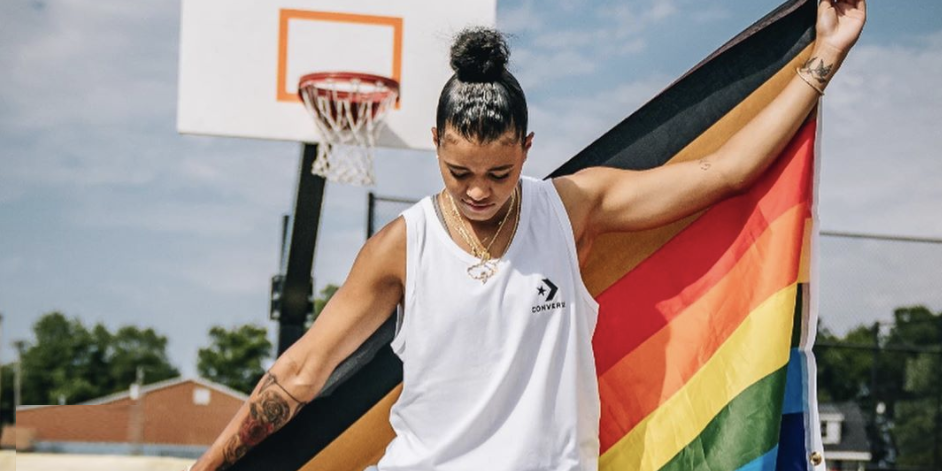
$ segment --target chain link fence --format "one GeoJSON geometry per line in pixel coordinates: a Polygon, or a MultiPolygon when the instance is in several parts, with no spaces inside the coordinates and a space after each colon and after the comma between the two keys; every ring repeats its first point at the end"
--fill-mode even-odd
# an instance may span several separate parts
{"type": "Polygon", "coordinates": [[[819,331],[815,349],[818,365],[818,394],[823,407],[857,407],[862,417],[861,424],[843,424],[844,428],[858,426],[865,429],[864,450],[872,455],[869,461],[828,462],[833,469],[920,471],[942,471],[942,275],[942,239],[832,232],[822,232],[818,249],[819,331]]]}
{"type": "Polygon", "coordinates": [[[368,196],[367,229],[367,238],[371,237],[374,233],[393,220],[403,211],[407,209],[419,200],[386,196],[379,196],[369,191],[368,196]]]}

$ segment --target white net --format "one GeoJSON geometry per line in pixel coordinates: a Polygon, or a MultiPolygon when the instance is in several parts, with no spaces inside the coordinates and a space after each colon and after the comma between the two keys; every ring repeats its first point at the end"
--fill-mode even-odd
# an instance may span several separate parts
{"type": "Polygon", "coordinates": [[[300,85],[301,96],[305,106],[314,119],[323,139],[311,171],[332,181],[349,184],[372,185],[375,180],[373,169],[373,152],[377,138],[385,123],[386,115],[397,99],[398,91],[381,81],[368,81],[358,78],[327,79],[303,81],[300,85]]]}

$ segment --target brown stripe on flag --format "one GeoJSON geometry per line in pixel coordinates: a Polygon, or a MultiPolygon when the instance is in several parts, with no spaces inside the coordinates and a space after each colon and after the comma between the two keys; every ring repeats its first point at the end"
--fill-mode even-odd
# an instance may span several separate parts
{"type": "Polygon", "coordinates": [[[628,273],[597,298],[600,308],[593,344],[598,375],[603,374],[623,357],[678,316],[683,309],[713,287],[719,278],[710,274],[722,274],[728,271],[752,245],[753,240],[781,215],[799,203],[811,200],[811,193],[815,124],[813,120],[806,123],[785,150],[783,154],[748,192],[720,202],[635,269],[628,273]]]}
{"type": "MultiPolygon", "coordinates": [[[[647,231],[605,234],[597,238],[582,270],[583,280],[594,298],[639,264],[700,216],[701,212],[669,225],[647,231]]],[[[778,95],[795,73],[795,68],[802,63],[810,54],[812,45],[805,50],[748,97],[671,159],[667,164],[697,159],[716,151],[728,138],[741,128],[778,95]]]]}

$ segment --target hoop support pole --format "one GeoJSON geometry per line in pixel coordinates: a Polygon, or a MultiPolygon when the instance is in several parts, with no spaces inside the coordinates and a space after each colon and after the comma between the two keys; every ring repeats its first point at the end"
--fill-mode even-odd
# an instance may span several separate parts
{"type": "Polygon", "coordinates": [[[296,189],[295,206],[287,226],[288,232],[283,245],[281,264],[281,272],[283,279],[278,303],[279,321],[278,352],[278,357],[304,334],[304,324],[313,307],[313,284],[312,271],[326,180],[320,176],[312,174],[310,170],[318,151],[317,144],[304,144],[300,164],[296,189]]]}

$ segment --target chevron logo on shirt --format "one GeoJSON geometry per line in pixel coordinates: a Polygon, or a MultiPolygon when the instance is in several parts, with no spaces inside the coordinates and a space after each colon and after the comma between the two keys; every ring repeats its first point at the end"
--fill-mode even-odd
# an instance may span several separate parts
{"type": "Polygon", "coordinates": [[[545,277],[537,288],[538,297],[542,297],[544,302],[543,304],[534,305],[531,309],[531,313],[536,313],[555,309],[566,308],[566,301],[561,301],[553,302],[558,293],[558,288],[552,281],[545,277]]]}

